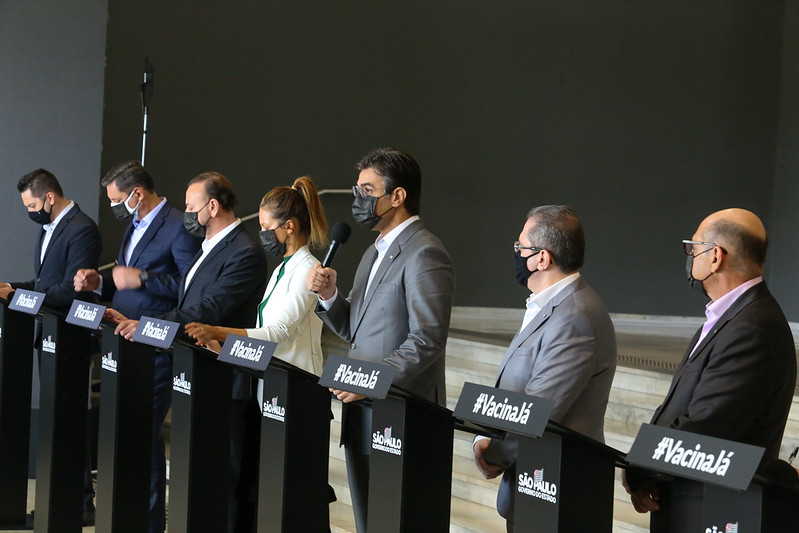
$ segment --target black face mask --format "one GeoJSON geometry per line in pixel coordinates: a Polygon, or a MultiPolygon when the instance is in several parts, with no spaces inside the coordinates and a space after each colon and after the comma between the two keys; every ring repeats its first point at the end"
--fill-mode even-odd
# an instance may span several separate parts
{"type": "Polygon", "coordinates": [[[45,209],[47,205],[47,201],[45,198],[42,208],[38,211],[29,211],[28,214],[31,220],[36,223],[41,225],[45,225],[51,223],[51,212],[46,211],[45,209]]]}
{"type": "Polygon", "coordinates": [[[126,220],[134,216],[140,206],[141,200],[137,203],[136,207],[131,209],[128,205],[129,201],[133,195],[134,191],[131,191],[130,195],[122,202],[117,204],[111,203],[110,207],[115,217],[120,220],[126,220]]]}
{"type": "Polygon", "coordinates": [[[196,237],[205,237],[206,231],[206,227],[199,223],[198,216],[199,212],[209,205],[208,203],[196,212],[184,212],[184,222],[183,220],[184,227],[189,234],[196,237]]]}
{"type": "Polygon", "coordinates": [[[712,270],[705,278],[701,279],[697,279],[693,277],[692,273],[692,269],[694,257],[693,255],[688,255],[686,262],[686,270],[688,282],[691,287],[706,296],[708,295],[704,288],[703,282],[709,278],[713,274],[712,270]]]}
{"type": "Polygon", "coordinates": [[[389,194],[389,192],[379,197],[373,196],[355,196],[352,206],[352,214],[354,219],[358,224],[367,229],[372,229],[386,213],[393,209],[393,206],[379,216],[375,212],[377,203],[380,198],[389,194]]]}
{"type": "Polygon", "coordinates": [[[533,256],[523,257],[521,256],[521,252],[513,252],[514,258],[515,279],[521,286],[527,287],[527,283],[530,276],[534,273],[539,271],[538,269],[530,270],[527,265],[527,260],[533,256]]]}
{"type": "Polygon", "coordinates": [[[259,238],[265,252],[270,255],[278,257],[285,257],[287,246],[285,242],[283,243],[278,242],[274,230],[261,230],[259,233],[259,238]]]}

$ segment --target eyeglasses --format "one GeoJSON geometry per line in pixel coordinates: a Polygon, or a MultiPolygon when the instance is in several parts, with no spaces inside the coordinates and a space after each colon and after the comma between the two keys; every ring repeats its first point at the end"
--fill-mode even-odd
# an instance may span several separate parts
{"type": "Polygon", "coordinates": [[[522,246],[519,241],[516,241],[513,246],[514,252],[518,253],[522,250],[528,250],[532,251],[534,255],[538,253],[544,249],[533,246],[522,246]]]}
{"type": "Polygon", "coordinates": [[[727,254],[726,250],[722,247],[715,243],[709,242],[696,241],[688,240],[683,240],[684,250],[685,254],[691,256],[695,257],[710,251],[715,247],[719,247],[724,254],[727,254]],[[694,253],[694,246],[706,246],[710,247],[697,253],[694,253]]]}
{"type": "MultiPolygon", "coordinates": [[[[361,188],[356,185],[352,187],[353,194],[357,198],[366,198],[373,195],[370,194],[374,192],[371,188],[361,188]]],[[[387,192],[377,197],[380,198],[390,193],[387,192]]]]}

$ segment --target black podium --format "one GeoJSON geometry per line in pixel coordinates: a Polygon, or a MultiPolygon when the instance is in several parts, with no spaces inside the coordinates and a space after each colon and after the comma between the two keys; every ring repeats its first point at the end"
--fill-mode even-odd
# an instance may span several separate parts
{"type": "Polygon", "coordinates": [[[407,532],[449,532],[454,422],[451,411],[434,403],[418,397],[393,386],[384,400],[372,400],[372,447],[370,461],[367,531],[378,533],[407,532]]]}
{"type": "Polygon", "coordinates": [[[155,348],[141,343],[129,341],[122,337],[114,334],[115,325],[103,324],[101,350],[101,381],[102,399],[99,416],[98,460],[96,525],[97,531],[110,532],[147,531],[149,526],[150,480],[151,474],[153,398],[153,380],[155,348]]]}
{"type": "Polygon", "coordinates": [[[205,349],[176,340],[173,346],[173,374],[169,509],[169,533],[225,531],[229,512],[228,495],[230,464],[232,367],[216,361],[216,354],[205,349]]]}
{"type": "Polygon", "coordinates": [[[25,529],[26,522],[30,420],[30,401],[32,380],[34,316],[10,310],[7,302],[3,301],[0,304],[0,529],[25,529]]]}
{"type": "Polygon", "coordinates": [[[42,309],[42,345],[40,367],[41,387],[39,421],[39,439],[37,447],[37,465],[34,531],[38,533],[49,532],[80,532],[82,528],[82,509],[86,454],[86,428],[88,397],[88,385],[91,344],[90,330],[64,322],[64,314],[47,309],[42,309]]]}
{"type": "Polygon", "coordinates": [[[316,376],[281,360],[272,357],[264,374],[257,519],[257,531],[261,533],[322,532],[329,530],[329,503],[328,480],[330,418],[330,391],[318,385],[316,376]]]}
{"type": "Polygon", "coordinates": [[[515,503],[514,523],[523,530],[538,533],[589,531],[612,533],[615,465],[621,464],[621,453],[601,443],[553,422],[549,422],[541,438],[519,436],[514,493],[515,503]]]}
{"type": "Polygon", "coordinates": [[[713,531],[714,526],[720,532],[731,531],[744,531],[748,533],[765,533],[795,530],[799,525],[799,490],[795,484],[791,487],[756,475],[754,480],[747,490],[742,492],[706,483],[703,490],[703,501],[702,524],[707,530],[713,531]]]}

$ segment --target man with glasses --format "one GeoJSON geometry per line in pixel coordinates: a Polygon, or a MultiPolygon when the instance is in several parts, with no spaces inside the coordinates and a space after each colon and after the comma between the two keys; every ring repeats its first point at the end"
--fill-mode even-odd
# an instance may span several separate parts
{"type": "MultiPolygon", "coordinates": [[[[766,448],[761,465],[777,460],[796,381],[796,365],[794,343],[789,325],[778,304],[768,290],[762,276],[767,247],[767,234],[758,216],[744,209],[727,209],[710,215],[702,222],[691,240],[683,241],[687,258],[686,270],[689,284],[710,298],[705,311],[707,320],[693,338],[662,405],[656,411],[652,420],[654,424],[766,448]]],[[[635,508],[641,513],[651,511],[651,532],[701,530],[702,484],[685,480],[659,485],[637,471],[628,469],[625,482],[635,508]]]]}
{"type": "MultiPolygon", "coordinates": [[[[365,252],[357,269],[350,295],[345,298],[336,288],[336,271],[319,265],[309,273],[306,286],[320,296],[316,313],[334,332],[349,343],[349,357],[392,365],[396,369],[395,384],[431,401],[446,405],[445,374],[445,353],[454,289],[454,276],[451,260],[440,240],[426,229],[419,217],[421,189],[421,172],[418,164],[409,154],[390,148],[382,148],[365,155],[356,166],[359,173],[352,210],[356,223],[379,233],[376,243],[365,252]]],[[[364,397],[335,389],[334,394],[344,403],[342,431],[350,488],[358,533],[366,532],[369,461],[371,446],[371,408],[352,403],[364,397]]]]}
{"type": "MultiPolygon", "coordinates": [[[[516,280],[530,291],[521,328],[512,341],[500,365],[496,384],[498,388],[550,399],[555,403],[550,419],[599,441],[604,442],[604,417],[617,360],[615,330],[604,304],[577,271],[583,266],[585,242],[581,224],[574,210],[566,206],[548,205],[532,209],[514,247],[516,280]]],[[[510,435],[504,440],[476,437],[473,447],[475,461],[479,470],[488,480],[503,474],[497,501],[498,512],[507,519],[507,531],[513,532],[514,499],[518,440],[510,435]]]]}

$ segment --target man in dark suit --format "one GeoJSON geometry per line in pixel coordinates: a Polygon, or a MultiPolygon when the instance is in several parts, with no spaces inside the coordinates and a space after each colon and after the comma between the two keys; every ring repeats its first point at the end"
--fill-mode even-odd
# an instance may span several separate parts
{"type": "Polygon", "coordinates": [[[37,241],[34,257],[34,268],[35,278],[29,281],[6,283],[0,284],[0,297],[7,298],[12,291],[18,288],[45,293],[45,305],[67,311],[75,298],[95,302],[97,297],[90,292],[76,292],[73,287],[73,279],[76,272],[83,268],[97,268],[101,249],[101,241],[99,231],[94,221],[81,211],[78,205],[64,197],[63,190],[54,175],[43,169],[38,169],[21,177],[17,187],[30,218],[43,227],[37,241]]]}
{"type": "MultiPolygon", "coordinates": [[[[75,290],[100,292],[103,300],[112,300],[112,307],[127,317],[157,316],[175,308],[178,300],[180,280],[186,272],[200,247],[201,238],[190,236],[183,226],[183,214],[157,195],[151,175],[136,160],[118,164],[101,179],[116,218],[133,220],[126,230],[113,273],[101,276],[95,269],[83,269],[78,271],[74,279],[75,290]]],[[[150,533],[159,533],[165,530],[165,504],[166,474],[164,441],[161,435],[161,424],[171,403],[172,362],[168,353],[157,352],[154,363],[153,434],[150,515],[150,533]]]]}
{"type": "MultiPolygon", "coordinates": [[[[7,298],[17,288],[37,291],[46,294],[44,304],[56,309],[67,311],[75,298],[94,303],[98,298],[91,292],[76,292],[73,287],[73,279],[77,271],[84,268],[97,268],[102,245],[99,231],[94,221],[81,211],[77,204],[65,198],[62,188],[54,175],[43,169],[38,169],[20,178],[17,187],[31,220],[43,226],[37,242],[34,257],[34,268],[35,278],[29,281],[0,284],[0,298],[7,298]]],[[[94,498],[87,445],[87,462],[86,466],[83,509],[84,513],[84,525],[94,525],[94,498]]],[[[40,342],[40,322],[36,321],[37,350],[40,342]]]]}
{"type": "MultiPolygon", "coordinates": [[[[531,292],[522,326],[512,341],[501,363],[496,382],[498,388],[550,399],[555,403],[550,419],[604,443],[604,417],[617,360],[615,330],[605,306],[598,296],[579,274],[584,259],[585,241],[581,224],[573,209],[565,206],[549,205],[532,209],[514,247],[516,279],[531,292]]],[[[488,479],[503,474],[497,500],[498,511],[507,521],[507,531],[513,531],[514,502],[518,440],[511,436],[503,440],[478,437],[472,446],[479,471],[488,479]]]]}
{"type": "MultiPolygon", "coordinates": [[[[237,201],[229,180],[220,174],[213,172],[206,172],[191,180],[186,192],[186,211],[184,215],[184,226],[190,234],[205,237],[198,253],[181,281],[177,307],[159,317],[185,325],[190,322],[225,324],[238,328],[254,327],[259,304],[266,285],[266,261],[262,250],[247,236],[234,212],[237,201]]],[[[259,413],[253,394],[252,379],[245,374],[234,372],[231,442],[231,477],[232,485],[229,489],[229,531],[247,526],[234,526],[239,502],[236,497],[241,463],[242,438],[246,418],[259,413]]],[[[115,331],[130,340],[138,324],[138,320],[122,320],[115,331]]],[[[246,515],[237,518],[245,523],[251,521],[253,509],[247,509],[246,515]]],[[[243,488],[237,492],[245,494],[247,489],[243,488]]]]}
{"type": "MultiPolygon", "coordinates": [[[[769,292],[762,277],[767,245],[766,230],[757,215],[741,209],[727,209],[710,215],[702,222],[691,240],[683,241],[688,259],[686,269],[690,285],[712,299],[706,308],[706,322],[694,337],[683,361],[676,372],[664,402],[655,412],[651,423],[677,429],[744,443],[765,448],[762,466],[777,458],[796,383],[796,356],[790,327],[779,305],[769,292]]],[[[702,487],[700,483],[679,480],[669,484],[656,484],[638,471],[627,469],[625,482],[635,508],[640,512],[652,511],[650,529],[654,532],[699,530],[701,523],[702,487]]]]}
{"type": "MultiPolygon", "coordinates": [[[[420,396],[445,405],[445,350],[454,291],[454,275],[451,261],[441,242],[425,228],[418,216],[421,192],[421,170],[410,154],[384,147],[365,155],[357,165],[359,176],[354,192],[353,214],[357,222],[368,229],[379,232],[374,248],[370,247],[364,254],[357,270],[350,295],[346,299],[337,292],[335,270],[318,266],[309,273],[306,286],[320,296],[316,314],[335,332],[350,344],[349,357],[388,364],[397,368],[395,383],[420,396]]],[[[342,422],[342,434],[357,530],[361,533],[366,531],[371,419],[371,408],[350,404],[364,397],[341,391],[332,391],[346,404],[342,422]]]]}

